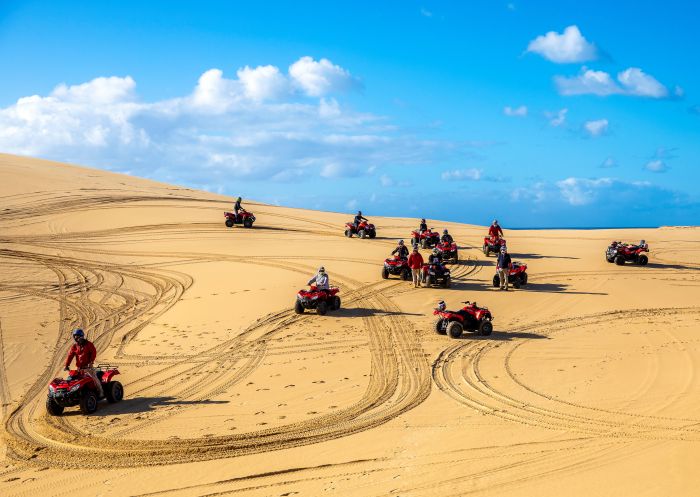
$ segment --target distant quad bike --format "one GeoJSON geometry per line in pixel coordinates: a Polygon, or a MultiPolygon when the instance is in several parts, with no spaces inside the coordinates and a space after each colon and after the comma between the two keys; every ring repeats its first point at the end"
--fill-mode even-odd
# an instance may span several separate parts
{"type": "MultiPolygon", "coordinates": [[[[511,284],[517,289],[527,284],[528,280],[528,276],[526,272],[528,265],[517,262],[513,262],[512,267],[509,272],[508,279],[509,284],[511,284]]],[[[500,286],[500,278],[497,272],[493,278],[493,286],[497,288],[500,286]]]]}
{"type": "Polygon", "coordinates": [[[328,291],[320,290],[315,286],[311,286],[309,290],[302,289],[298,293],[294,309],[297,314],[302,314],[307,309],[315,309],[319,315],[325,315],[330,310],[338,310],[341,306],[341,299],[337,294],[340,288],[332,287],[328,291]]]}
{"type": "Polygon", "coordinates": [[[486,236],[488,237],[484,237],[483,252],[487,257],[492,253],[499,254],[501,247],[506,246],[506,240],[502,238],[496,238],[486,236]]]}
{"type": "Polygon", "coordinates": [[[458,261],[458,250],[456,242],[440,242],[436,247],[438,251],[438,255],[440,256],[442,261],[447,262],[449,261],[456,262],[458,261]]]}
{"type": "Polygon", "coordinates": [[[412,276],[411,269],[409,268],[407,259],[396,255],[385,259],[383,268],[382,269],[382,278],[387,279],[391,275],[400,276],[405,281],[411,280],[412,276]]]}
{"type": "Polygon", "coordinates": [[[436,286],[440,286],[444,288],[449,288],[451,285],[451,279],[450,270],[440,263],[434,263],[430,264],[422,264],[422,271],[421,275],[423,284],[428,287],[436,286]]]}
{"type": "Polygon", "coordinates": [[[230,228],[234,226],[234,224],[242,224],[246,228],[252,228],[253,224],[256,219],[252,213],[243,209],[237,214],[230,212],[226,212],[224,213],[226,220],[225,225],[230,228]]]}
{"type": "Polygon", "coordinates": [[[457,311],[447,310],[444,302],[442,300],[432,314],[439,316],[434,326],[436,333],[441,334],[446,334],[452,338],[459,338],[465,329],[483,336],[487,336],[491,334],[493,330],[492,322],[493,318],[487,307],[478,307],[476,303],[467,301],[462,303],[466,304],[461,310],[457,311]]]}
{"type": "Polygon", "coordinates": [[[648,256],[643,253],[645,252],[649,252],[648,244],[644,243],[636,245],[613,241],[606,250],[605,254],[607,262],[619,265],[623,265],[627,262],[631,262],[642,266],[648,264],[648,256]]]}
{"type": "Polygon", "coordinates": [[[358,237],[363,239],[368,237],[372,239],[376,238],[376,230],[374,224],[369,223],[366,221],[362,221],[355,230],[355,223],[351,222],[346,223],[345,229],[344,235],[350,238],[354,235],[357,235],[358,237]]]}
{"type": "MultiPolygon", "coordinates": [[[[92,378],[80,370],[70,370],[67,378],[54,378],[48,388],[48,396],[46,402],[46,411],[53,416],[60,416],[65,408],[79,405],[82,413],[86,415],[94,413],[98,407],[98,390],[92,378]]],[[[113,380],[114,376],[120,374],[116,366],[104,365],[98,365],[96,369],[97,378],[100,380],[105,399],[112,404],[123,400],[124,391],[122,384],[118,381],[113,380]]]]}
{"type": "Polygon", "coordinates": [[[440,236],[438,232],[434,232],[431,228],[421,233],[418,231],[412,231],[411,236],[413,241],[413,245],[419,245],[424,249],[428,248],[432,248],[440,243],[440,236]]]}

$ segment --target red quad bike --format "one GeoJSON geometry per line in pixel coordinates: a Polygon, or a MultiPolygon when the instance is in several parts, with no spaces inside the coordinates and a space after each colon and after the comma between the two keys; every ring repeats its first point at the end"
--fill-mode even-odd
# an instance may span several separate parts
{"type": "Polygon", "coordinates": [[[422,280],[425,286],[430,287],[438,284],[444,288],[449,288],[451,285],[451,279],[450,270],[440,263],[435,263],[431,264],[422,264],[422,280]]]}
{"type": "Polygon", "coordinates": [[[413,240],[413,245],[420,245],[423,249],[430,248],[437,246],[440,242],[440,236],[438,232],[432,231],[432,227],[422,233],[418,231],[412,231],[411,236],[413,240]]]}
{"type": "Polygon", "coordinates": [[[302,314],[307,309],[315,309],[319,315],[325,315],[330,310],[338,310],[341,306],[341,299],[337,294],[340,288],[332,287],[327,291],[319,290],[317,287],[312,285],[309,290],[302,289],[298,293],[294,309],[297,314],[302,314]]]}
{"type": "Polygon", "coordinates": [[[436,247],[439,253],[442,260],[446,262],[448,261],[457,262],[458,260],[458,253],[457,244],[454,242],[451,243],[447,242],[440,242],[436,247]]]}
{"type": "MultiPolygon", "coordinates": [[[[87,415],[96,412],[98,405],[98,391],[92,378],[80,370],[70,370],[67,378],[54,378],[48,388],[48,396],[46,402],[46,411],[53,416],[60,416],[65,408],[79,405],[82,413],[87,415]]],[[[104,365],[97,365],[96,374],[101,383],[104,395],[108,402],[115,403],[123,399],[124,392],[122,384],[118,381],[113,380],[114,376],[120,374],[116,366],[104,365]]]]}
{"type": "Polygon", "coordinates": [[[494,239],[493,237],[486,236],[488,237],[484,237],[483,252],[487,257],[492,253],[499,254],[501,247],[506,245],[506,240],[503,238],[494,239]]]}
{"type": "Polygon", "coordinates": [[[368,237],[372,239],[376,237],[376,230],[374,224],[369,223],[365,221],[361,221],[356,230],[353,222],[346,223],[345,228],[345,236],[350,238],[354,235],[356,235],[360,238],[366,238],[368,237]]]}
{"type": "Polygon", "coordinates": [[[385,259],[383,268],[382,269],[382,278],[387,279],[391,275],[399,276],[405,281],[411,280],[412,276],[411,270],[408,265],[408,262],[406,258],[402,258],[396,255],[385,259]]]}
{"type": "Polygon", "coordinates": [[[606,251],[606,258],[607,262],[619,265],[623,265],[627,262],[632,262],[639,265],[646,265],[648,262],[648,256],[643,253],[645,252],[649,252],[648,244],[644,243],[643,245],[632,245],[620,242],[613,241],[606,251]]]}
{"type": "MultiPolygon", "coordinates": [[[[514,288],[518,289],[522,286],[527,284],[528,276],[526,272],[528,265],[517,262],[513,262],[512,267],[509,271],[508,280],[509,284],[512,284],[514,288]]],[[[497,288],[500,286],[500,278],[497,272],[493,278],[493,286],[497,288]]]]}
{"type": "Polygon", "coordinates": [[[242,224],[246,228],[252,228],[253,224],[256,219],[252,213],[242,209],[236,217],[236,213],[228,212],[224,213],[226,220],[225,225],[230,228],[234,226],[234,224],[242,224]]]}
{"type": "Polygon", "coordinates": [[[493,330],[492,322],[493,318],[487,307],[478,307],[476,302],[472,302],[466,301],[464,307],[458,311],[447,310],[442,302],[442,306],[435,309],[433,314],[438,316],[435,326],[436,333],[441,334],[446,334],[455,339],[460,337],[464,330],[475,332],[483,336],[487,336],[491,334],[493,330]]]}

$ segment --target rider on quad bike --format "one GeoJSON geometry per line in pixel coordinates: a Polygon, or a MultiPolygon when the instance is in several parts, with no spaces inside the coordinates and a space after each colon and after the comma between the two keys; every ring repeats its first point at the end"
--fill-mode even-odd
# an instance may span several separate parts
{"type": "Polygon", "coordinates": [[[397,247],[391,252],[391,255],[397,255],[401,258],[403,259],[407,259],[409,255],[409,251],[407,247],[405,246],[403,238],[397,242],[398,243],[397,247]]]}
{"type": "Polygon", "coordinates": [[[436,248],[434,248],[428,258],[428,263],[431,264],[441,264],[442,262],[442,255],[440,251],[436,248]]]}
{"type": "Polygon", "coordinates": [[[242,199],[241,197],[238,197],[236,201],[234,206],[234,210],[236,217],[238,217],[239,211],[243,209],[241,205],[242,199]]]}
{"type": "Polygon", "coordinates": [[[503,231],[498,222],[495,218],[492,224],[489,228],[489,236],[493,238],[491,239],[497,240],[503,237],[503,231]]]}
{"type": "Polygon", "coordinates": [[[93,364],[96,358],[96,350],[92,342],[86,339],[82,329],[77,329],[73,331],[72,336],[75,343],[70,348],[64,366],[64,371],[69,371],[71,362],[75,357],[76,364],[76,368],[89,376],[95,383],[100,398],[104,396],[101,383],[96,374],[93,364]]]}
{"type": "Polygon", "coordinates": [[[445,229],[444,228],[442,237],[440,239],[441,243],[450,243],[450,244],[454,242],[453,237],[449,234],[447,229],[445,229]]]}
{"type": "Polygon", "coordinates": [[[318,270],[318,271],[306,284],[310,286],[314,284],[319,291],[323,291],[327,293],[330,289],[329,277],[325,271],[325,269],[322,265],[318,270]]]}
{"type": "Polygon", "coordinates": [[[353,221],[355,230],[357,232],[359,226],[362,221],[368,221],[368,219],[362,216],[362,212],[360,211],[359,210],[353,221]]]}
{"type": "Polygon", "coordinates": [[[425,218],[422,218],[418,229],[419,234],[421,234],[428,230],[427,224],[425,218]]]}

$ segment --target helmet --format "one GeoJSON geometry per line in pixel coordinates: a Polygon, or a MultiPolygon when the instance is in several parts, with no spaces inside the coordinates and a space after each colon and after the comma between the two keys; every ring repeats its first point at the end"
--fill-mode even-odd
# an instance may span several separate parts
{"type": "Polygon", "coordinates": [[[362,212],[361,211],[357,211],[359,212],[356,214],[361,216],[362,214],[362,212]]]}
{"type": "Polygon", "coordinates": [[[84,338],[85,336],[83,330],[78,328],[73,331],[72,335],[74,339],[77,338],[84,338]]]}
{"type": "Polygon", "coordinates": [[[446,309],[446,305],[444,301],[442,300],[438,302],[437,306],[437,310],[442,311],[443,311],[446,309]]]}
{"type": "Polygon", "coordinates": [[[492,224],[494,225],[498,224],[498,220],[496,219],[494,219],[492,224]]]}
{"type": "Polygon", "coordinates": [[[322,265],[320,268],[319,266],[318,273],[325,273],[325,269],[322,265]]]}
{"type": "Polygon", "coordinates": [[[240,202],[242,199],[241,197],[238,197],[237,200],[238,201],[240,202]]]}
{"type": "Polygon", "coordinates": [[[426,221],[425,218],[422,218],[421,221],[423,223],[427,222],[426,221]]]}
{"type": "Polygon", "coordinates": [[[448,234],[448,230],[446,229],[444,229],[443,232],[443,234],[446,234],[444,235],[448,234]]]}
{"type": "Polygon", "coordinates": [[[503,253],[505,253],[507,250],[505,245],[502,245],[500,251],[503,253]]]}
{"type": "Polygon", "coordinates": [[[640,246],[644,246],[645,245],[645,241],[643,238],[640,242],[640,246]]]}
{"type": "Polygon", "coordinates": [[[398,245],[402,246],[404,245],[404,241],[405,240],[401,239],[399,240],[398,241],[398,245]]]}

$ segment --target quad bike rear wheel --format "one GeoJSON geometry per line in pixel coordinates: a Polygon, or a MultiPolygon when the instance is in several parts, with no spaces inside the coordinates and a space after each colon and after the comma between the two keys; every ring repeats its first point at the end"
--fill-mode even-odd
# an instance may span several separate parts
{"type": "Polygon", "coordinates": [[[403,271],[401,276],[404,281],[408,281],[411,280],[412,276],[411,271],[407,268],[406,267],[403,271]]]}
{"type": "Polygon", "coordinates": [[[622,266],[625,264],[625,260],[623,256],[621,255],[617,255],[614,260],[616,265],[622,266]]]}
{"type": "Polygon", "coordinates": [[[643,266],[647,264],[648,262],[648,258],[647,256],[642,254],[643,255],[639,255],[638,258],[637,262],[638,264],[643,266]]]}
{"type": "Polygon", "coordinates": [[[369,237],[370,239],[374,239],[376,236],[376,232],[377,231],[373,230],[369,232],[369,237]]]}
{"type": "Polygon", "coordinates": [[[484,244],[482,249],[484,254],[488,257],[490,253],[490,249],[489,249],[488,245],[484,244]]]}
{"type": "Polygon", "coordinates": [[[388,279],[389,273],[386,267],[385,267],[383,268],[382,269],[382,278],[384,279],[388,279]]]}
{"type": "Polygon", "coordinates": [[[231,218],[227,218],[225,222],[226,227],[230,228],[233,227],[234,223],[234,222],[231,218]]]}
{"type": "Polygon", "coordinates": [[[428,244],[427,239],[422,239],[421,242],[421,248],[426,249],[428,244]]]}
{"type": "Polygon", "coordinates": [[[436,320],[434,327],[436,333],[439,334],[443,335],[446,333],[444,325],[444,319],[440,318],[436,320]]]}
{"type": "Polygon", "coordinates": [[[98,400],[96,394],[91,390],[86,390],[83,395],[80,401],[80,409],[82,413],[86,415],[93,414],[97,409],[98,400]]]}
{"type": "Polygon", "coordinates": [[[122,384],[118,381],[109,381],[104,387],[104,391],[106,399],[109,403],[113,403],[120,402],[123,398],[124,392],[122,384]]]}
{"type": "Polygon", "coordinates": [[[443,279],[443,284],[441,285],[445,288],[449,288],[451,285],[451,278],[452,277],[448,276],[443,279]]]}
{"type": "Polygon", "coordinates": [[[450,337],[454,339],[460,338],[463,332],[463,327],[458,321],[453,321],[448,324],[446,332],[450,337]]]}
{"type": "Polygon", "coordinates": [[[253,224],[252,220],[249,218],[248,218],[243,221],[243,226],[246,228],[252,228],[253,224]]]}
{"type": "Polygon", "coordinates": [[[432,276],[428,275],[425,279],[425,286],[430,287],[433,285],[433,280],[432,276]]]}
{"type": "Polygon", "coordinates": [[[317,306],[317,313],[320,315],[326,315],[326,314],[328,310],[328,306],[326,302],[319,302],[317,306]]]}
{"type": "Polygon", "coordinates": [[[341,301],[340,297],[336,296],[333,299],[333,310],[339,310],[341,306],[341,301]]]}
{"type": "Polygon", "coordinates": [[[500,278],[498,274],[495,274],[493,278],[493,286],[496,288],[500,287],[500,278]]]}
{"type": "Polygon", "coordinates": [[[350,229],[346,229],[344,233],[346,237],[350,238],[352,237],[352,233],[350,229]]]}
{"type": "Polygon", "coordinates": [[[366,233],[364,229],[358,231],[358,237],[362,239],[366,238],[366,233]]]}
{"type": "Polygon", "coordinates": [[[64,407],[58,404],[51,398],[47,396],[46,405],[46,409],[48,413],[53,416],[59,416],[64,412],[64,407]]]}
{"type": "Polygon", "coordinates": [[[513,283],[512,283],[514,288],[519,289],[521,286],[521,280],[519,276],[517,276],[513,279],[513,283]]]}
{"type": "Polygon", "coordinates": [[[521,285],[526,285],[528,281],[528,276],[526,272],[522,272],[524,273],[521,273],[521,285]]]}
{"type": "Polygon", "coordinates": [[[611,258],[606,256],[606,261],[609,263],[613,263],[615,262],[614,258],[611,258]]]}
{"type": "Polygon", "coordinates": [[[295,304],[294,309],[296,314],[303,314],[305,309],[301,302],[297,299],[295,302],[295,304]]]}
{"type": "Polygon", "coordinates": [[[483,336],[488,336],[492,334],[493,328],[491,321],[487,320],[482,320],[479,326],[479,334],[483,336]]]}

